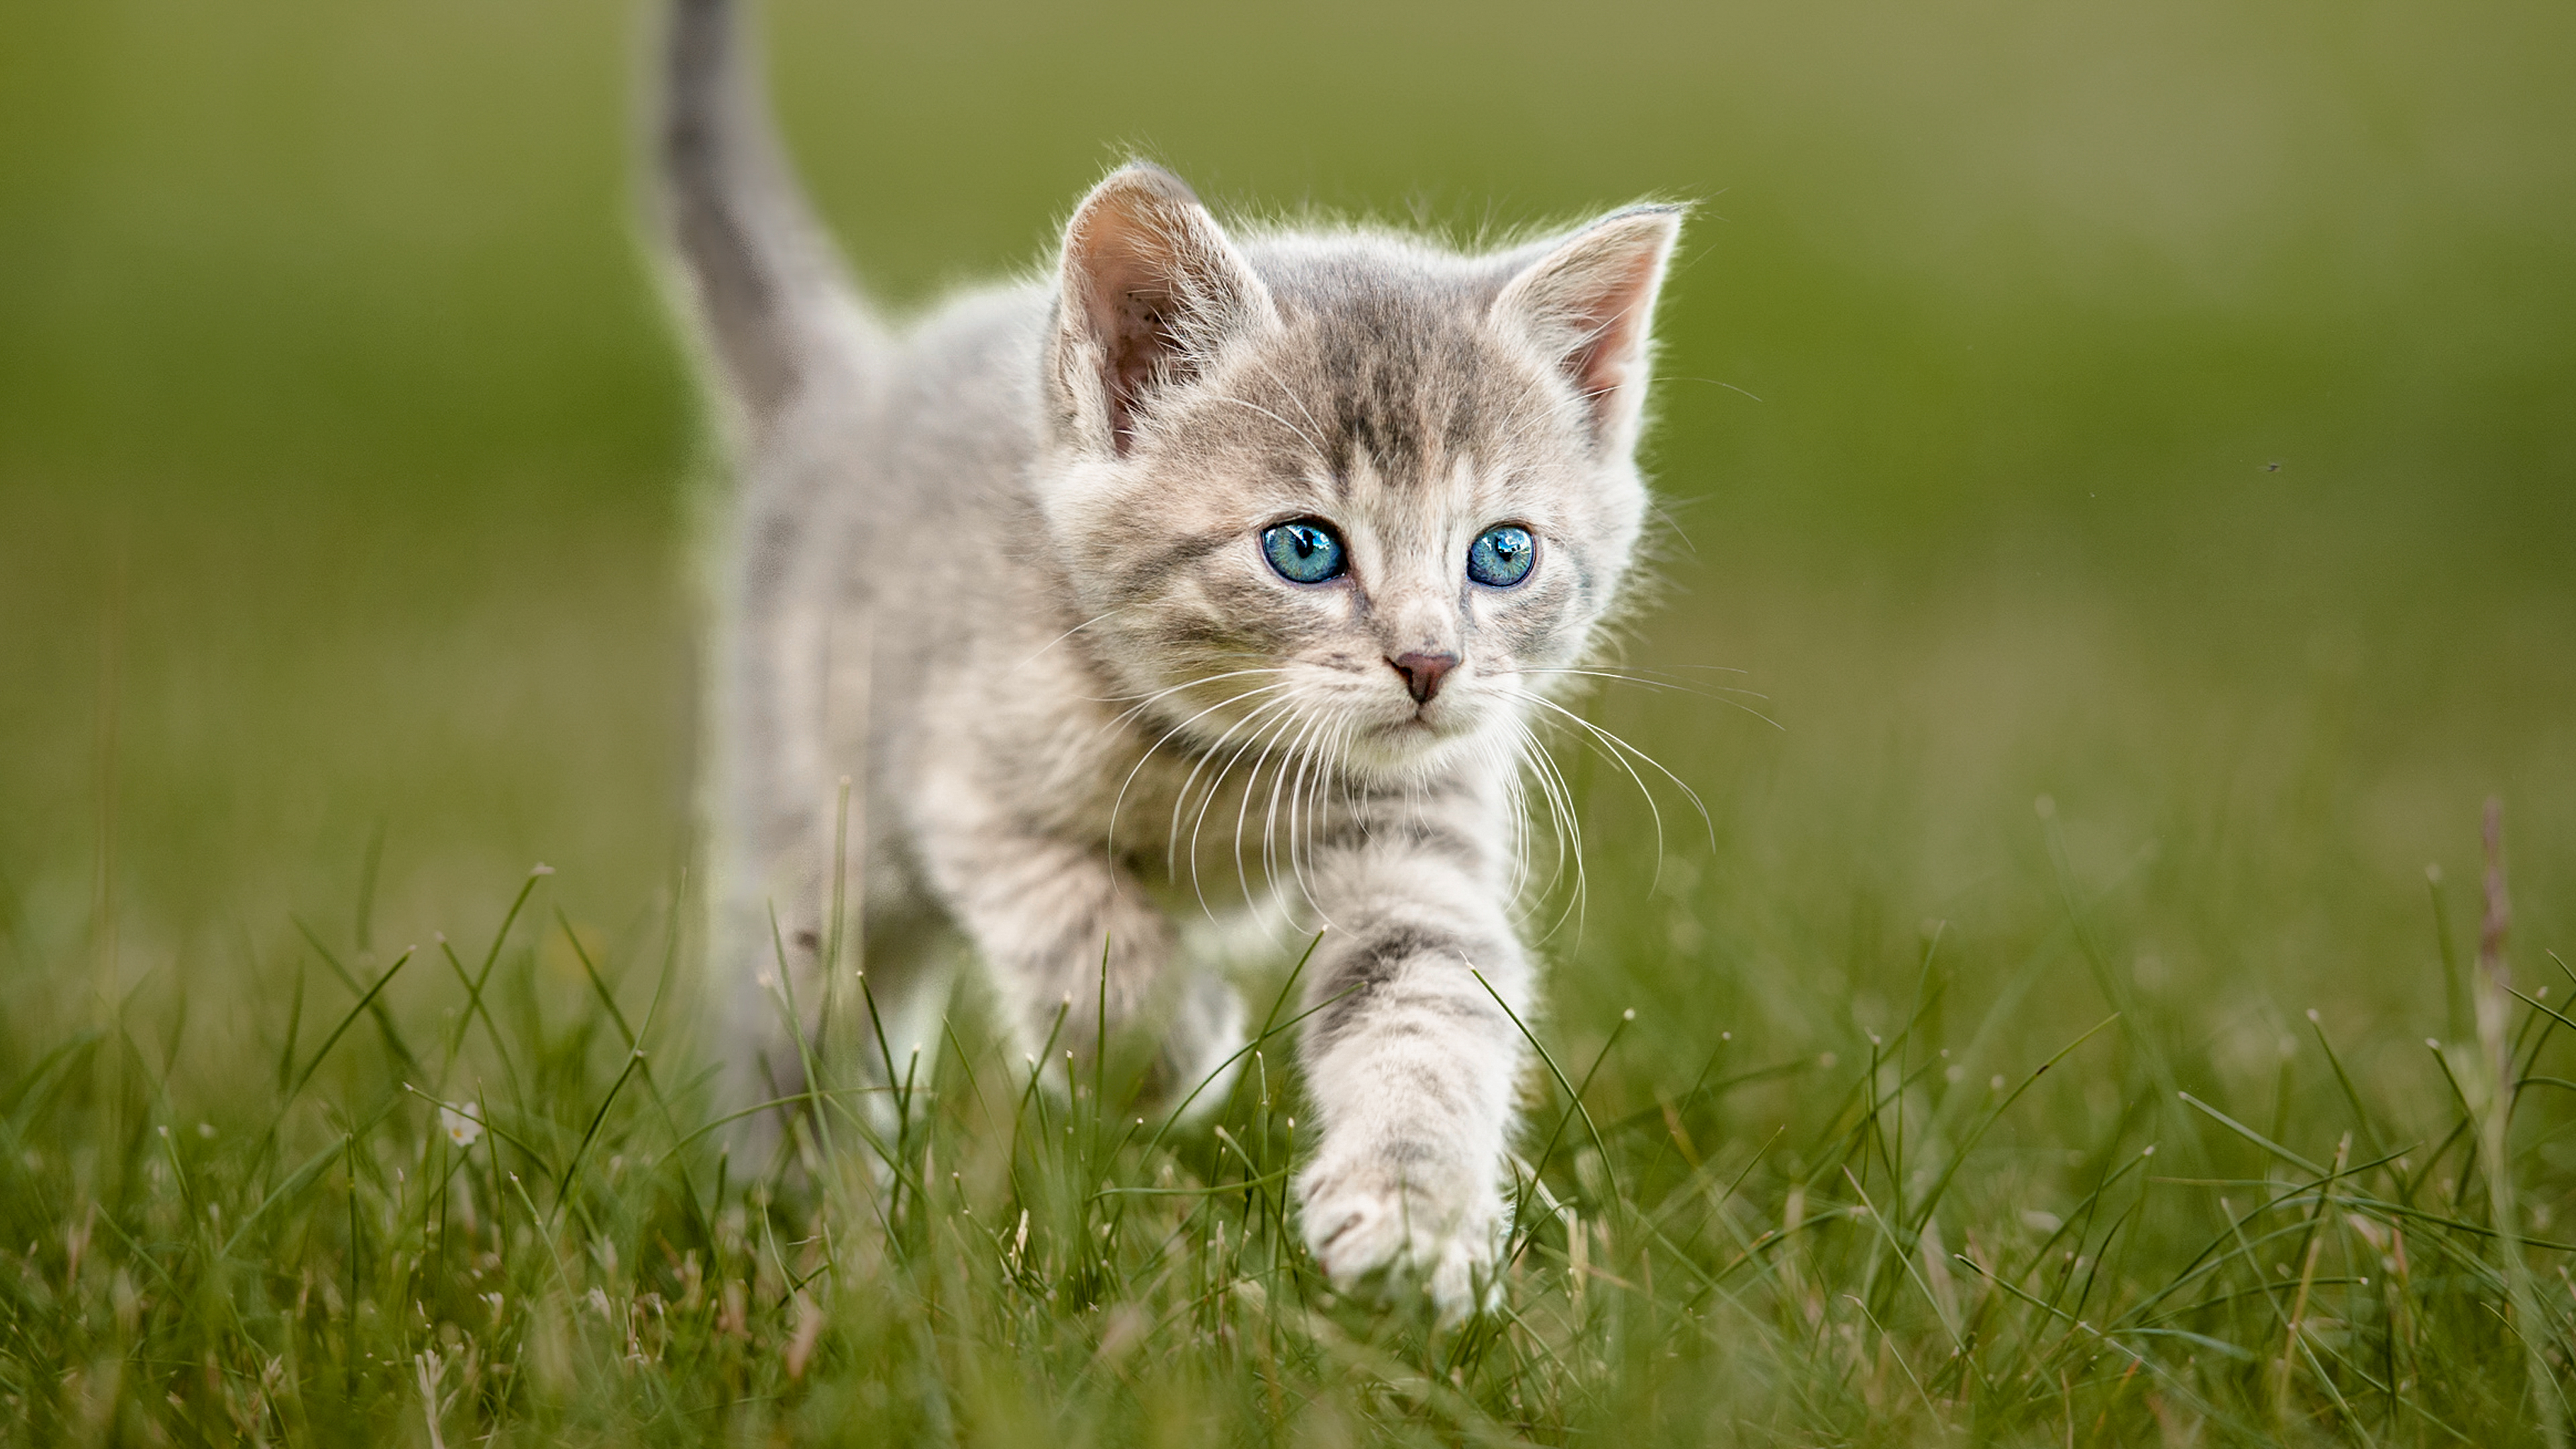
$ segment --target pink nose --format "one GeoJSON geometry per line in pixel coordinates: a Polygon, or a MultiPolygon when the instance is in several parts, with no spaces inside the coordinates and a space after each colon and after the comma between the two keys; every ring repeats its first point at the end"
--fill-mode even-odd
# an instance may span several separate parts
{"type": "Polygon", "coordinates": [[[1459,656],[1449,653],[1408,652],[1394,656],[1388,660],[1391,666],[1405,678],[1410,696],[1419,704],[1426,704],[1436,695],[1444,679],[1460,662],[1459,656]]]}

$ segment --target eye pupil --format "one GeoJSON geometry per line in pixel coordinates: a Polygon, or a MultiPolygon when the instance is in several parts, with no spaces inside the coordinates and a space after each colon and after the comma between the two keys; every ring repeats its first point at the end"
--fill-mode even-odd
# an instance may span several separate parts
{"type": "Polygon", "coordinates": [[[1467,571],[1473,582],[1496,588],[1513,587],[1529,575],[1535,559],[1535,539],[1529,531],[1516,525],[1502,525],[1488,530],[1477,538],[1469,551],[1467,571]]]}
{"type": "Polygon", "coordinates": [[[1261,536],[1262,551],[1274,571],[1288,581],[1305,584],[1321,583],[1342,574],[1346,567],[1345,548],[1337,533],[1320,520],[1295,520],[1267,528],[1261,536]]]}

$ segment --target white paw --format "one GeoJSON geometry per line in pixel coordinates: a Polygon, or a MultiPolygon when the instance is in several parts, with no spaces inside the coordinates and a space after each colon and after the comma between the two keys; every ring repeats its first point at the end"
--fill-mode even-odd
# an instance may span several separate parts
{"type": "Polygon", "coordinates": [[[1337,1154],[1329,1150],[1301,1179],[1302,1224],[1310,1249],[1336,1290],[1392,1300],[1407,1292],[1427,1295],[1442,1326],[1454,1326],[1472,1312],[1499,1304],[1499,1283],[1494,1264],[1502,1205],[1491,1184],[1464,1164],[1396,1160],[1411,1154],[1337,1154]]]}

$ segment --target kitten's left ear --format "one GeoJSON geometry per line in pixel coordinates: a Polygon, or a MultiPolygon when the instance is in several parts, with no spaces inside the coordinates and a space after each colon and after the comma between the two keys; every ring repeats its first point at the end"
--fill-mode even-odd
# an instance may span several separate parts
{"type": "Polygon", "coordinates": [[[1109,175],[1077,208],[1063,243],[1050,392],[1057,418],[1083,446],[1120,455],[1130,451],[1138,421],[1157,392],[1195,377],[1229,336],[1276,315],[1267,289],[1185,183],[1157,166],[1134,162],[1109,175]]]}
{"type": "Polygon", "coordinates": [[[1647,204],[1614,212],[1520,264],[1491,305],[1492,319],[1531,340],[1557,365],[1588,407],[1594,441],[1605,455],[1618,456],[1633,447],[1646,389],[1652,314],[1659,287],[1680,229],[1683,207],[1647,204]]]}

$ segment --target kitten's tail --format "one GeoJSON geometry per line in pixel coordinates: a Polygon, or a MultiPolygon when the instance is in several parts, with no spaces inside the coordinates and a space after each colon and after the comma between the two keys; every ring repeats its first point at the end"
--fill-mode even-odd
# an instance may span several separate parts
{"type": "Polygon", "coordinates": [[[674,0],[668,22],[663,101],[655,136],[663,226],[680,260],[683,285],[725,382],[755,437],[800,394],[822,379],[855,379],[863,370],[877,329],[788,171],[736,0],[674,0]]]}

